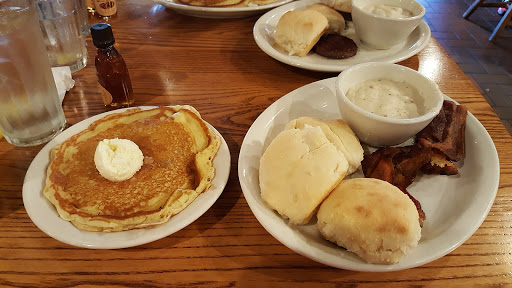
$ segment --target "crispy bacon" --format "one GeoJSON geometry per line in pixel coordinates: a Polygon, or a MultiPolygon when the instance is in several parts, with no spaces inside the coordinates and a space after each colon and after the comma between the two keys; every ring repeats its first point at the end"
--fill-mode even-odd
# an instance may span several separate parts
{"type": "Polygon", "coordinates": [[[465,141],[464,141],[466,121],[467,112],[467,108],[461,105],[458,105],[451,101],[445,100],[442,108],[438,116],[436,116],[430,124],[417,134],[416,141],[420,145],[434,148],[445,154],[450,161],[459,161],[464,157],[465,151],[465,141]]]}
{"type": "Polygon", "coordinates": [[[362,163],[362,167],[365,177],[381,179],[390,183],[397,187],[404,193],[409,196],[417,208],[419,216],[419,220],[421,227],[426,217],[424,211],[422,210],[420,202],[416,199],[407,191],[407,187],[414,181],[418,171],[428,174],[453,175],[458,174],[458,170],[452,161],[458,161],[464,157],[465,149],[465,140],[464,136],[465,130],[465,121],[467,113],[467,109],[450,101],[444,101],[442,110],[433,120],[430,124],[417,134],[415,144],[410,146],[400,147],[384,147],[380,148],[371,154],[365,155],[362,163]]]}
{"type": "Polygon", "coordinates": [[[428,159],[429,154],[423,151],[419,151],[421,148],[413,146],[408,146],[404,147],[386,147],[378,149],[373,153],[365,156],[362,162],[362,169],[366,177],[379,179],[390,183],[397,187],[410,198],[415,205],[419,215],[420,227],[425,219],[425,214],[421,207],[420,202],[411,195],[406,189],[414,180],[419,169],[428,159]]]}
{"type": "Polygon", "coordinates": [[[422,166],[421,170],[424,174],[443,175],[457,175],[458,171],[457,167],[450,161],[447,158],[445,154],[436,149],[432,149],[433,154],[429,162],[422,166]]]}

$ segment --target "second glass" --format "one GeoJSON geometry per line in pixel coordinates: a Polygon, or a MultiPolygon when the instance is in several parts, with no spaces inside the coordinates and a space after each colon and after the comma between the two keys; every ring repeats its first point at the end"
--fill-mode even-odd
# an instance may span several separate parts
{"type": "Polygon", "coordinates": [[[87,60],[87,52],[85,44],[85,36],[82,32],[80,20],[79,6],[77,0],[36,0],[38,11],[39,21],[49,58],[52,67],[59,66],[70,66],[71,72],[75,72],[85,67],[87,60]]]}

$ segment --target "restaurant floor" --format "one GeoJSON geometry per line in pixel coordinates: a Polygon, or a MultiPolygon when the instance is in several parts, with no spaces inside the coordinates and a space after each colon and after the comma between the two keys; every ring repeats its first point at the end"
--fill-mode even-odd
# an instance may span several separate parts
{"type": "Polygon", "coordinates": [[[425,20],[429,26],[434,37],[465,73],[475,84],[508,130],[512,135],[512,22],[497,38],[493,44],[487,40],[501,18],[497,8],[480,7],[466,20],[461,16],[475,0],[417,0],[426,7],[425,20]]]}

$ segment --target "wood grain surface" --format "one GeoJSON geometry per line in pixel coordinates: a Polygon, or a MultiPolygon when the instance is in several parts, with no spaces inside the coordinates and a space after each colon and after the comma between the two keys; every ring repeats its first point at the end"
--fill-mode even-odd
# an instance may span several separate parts
{"type": "MultiPolygon", "coordinates": [[[[18,148],[0,140],[0,286],[27,287],[91,287],[103,285],[118,287],[295,287],[399,287],[508,286],[512,281],[512,139],[477,89],[433,38],[419,54],[399,63],[417,70],[437,83],[445,94],[468,107],[490,133],[498,151],[501,170],[499,191],[488,217],[475,234],[461,246],[442,258],[417,268],[385,273],[364,273],[332,268],[315,262],[292,251],[272,237],[257,221],[242,194],[237,172],[239,150],[246,132],[261,112],[282,96],[295,89],[315,81],[336,76],[336,74],[306,71],[280,63],[259,50],[253,38],[252,28],[259,15],[236,19],[205,19],[182,15],[147,0],[118,0],[118,15],[110,21],[120,50],[129,68],[136,98],[135,105],[163,105],[188,104],[197,108],[205,120],[217,128],[227,141],[231,154],[231,173],[224,192],[214,205],[199,219],[173,235],[145,245],[120,250],[94,250],[73,247],[53,239],[37,228],[26,214],[22,198],[22,188],[25,174],[32,160],[42,147],[18,148]]],[[[87,39],[89,61],[87,67],[73,75],[75,87],[67,93],[63,105],[69,126],[109,109],[103,107],[93,62],[95,51],[89,35],[87,39]]],[[[91,23],[100,21],[91,17],[91,23]]]]}

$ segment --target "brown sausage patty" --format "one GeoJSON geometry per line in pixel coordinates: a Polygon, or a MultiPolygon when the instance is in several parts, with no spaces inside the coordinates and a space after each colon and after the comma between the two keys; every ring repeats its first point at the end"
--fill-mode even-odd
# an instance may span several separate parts
{"type": "Polygon", "coordinates": [[[313,49],[316,53],[320,55],[328,58],[339,59],[343,59],[351,57],[357,54],[357,46],[355,42],[351,39],[347,37],[337,34],[328,34],[322,36],[313,49]]]}

